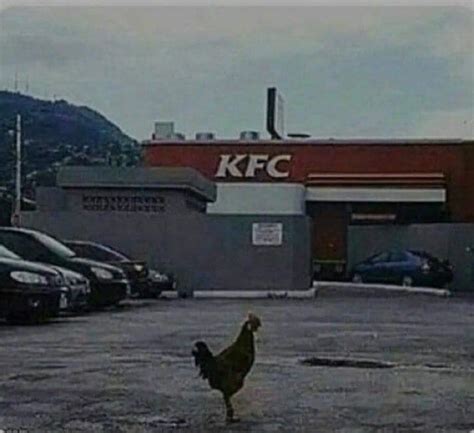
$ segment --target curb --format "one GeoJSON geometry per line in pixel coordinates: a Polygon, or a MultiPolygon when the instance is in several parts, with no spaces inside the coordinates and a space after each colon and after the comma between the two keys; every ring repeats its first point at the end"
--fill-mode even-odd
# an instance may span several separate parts
{"type": "Polygon", "coordinates": [[[392,292],[401,293],[418,294],[431,295],[441,297],[447,297],[451,296],[451,291],[446,289],[441,289],[426,287],[417,287],[409,286],[411,287],[392,285],[373,284],[334,282],[315,282],[314,286],[320,291],[322,290],[333,291],[345,290],[349,291],[362,292],[364,291],[369,292],[392,292]]]}
{"type": "MultiPolygon", "coordinates": [[[[287,291],[279,290],[248,290],[234,291],[216,290],[194,291],[190,298],[193,299],[312,299],[316,298],[318,290],[315,286],[307,290],[291,290],[287,291]]],[[[177,298],[178,296],[177,291],[162,291],[162,297],[169,298],[177,298]]]]}
{"type": "MultiPolygon", "coordinates": [[[[341,293],[374,294],[386,294],[390,293],[411,294],[418,294],[442,297],[450,297],[452,294],[450,290],[425,287],[411,287],[392,285],[334,282],[315,282],[312,288],[305,290],[291,290],[287,291],[281,290],[201,290],[192,292],[188,297],[191,299],[312,299],[316,298],[318,294],[343,292],[341,293]]],[[[168,299],[175,299],[179,298],[177,291],[163,291],[160,297],[168,299]]]]}

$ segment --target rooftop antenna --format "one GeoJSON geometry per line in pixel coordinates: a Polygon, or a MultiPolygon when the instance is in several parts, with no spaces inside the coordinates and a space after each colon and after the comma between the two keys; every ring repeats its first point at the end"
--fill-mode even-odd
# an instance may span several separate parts
{"type": "Polygon", "coordinates": [[[28,94],[29,90],[29,79],[27,75],[25,85],[25,93],[28,94]]]}
{"type": "Polygon", "coordinates": [[[17,94],[18,90],[18,72],[19,71],[15,70],[14,86],[14,90],[17,94]]]}

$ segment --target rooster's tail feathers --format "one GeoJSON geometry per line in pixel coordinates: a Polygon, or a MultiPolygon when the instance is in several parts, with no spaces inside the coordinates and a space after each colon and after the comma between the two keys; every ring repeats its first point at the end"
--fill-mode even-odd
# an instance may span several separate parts
{"type": "Polygon", "coordinates": [[[199,367],[199,372],[200,376],[204,379],[208,379],[210,375],[215,364],[215,359],[212,353],[205,342],[199,341],[195,345],[192,352],[195,362],[195,366],[199,367]]]}

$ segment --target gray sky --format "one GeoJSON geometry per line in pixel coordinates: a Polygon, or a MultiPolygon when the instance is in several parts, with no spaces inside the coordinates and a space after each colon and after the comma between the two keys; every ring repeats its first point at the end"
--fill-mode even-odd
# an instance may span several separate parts
{"type": "Polygon", "coordinates": [[[267,86],[277,86],[286,99],[286,132],[307,132],[317,137],[472,137],[474,125],[474,13],[472,8],[462,7],[343,6],[271,7],[126,7],[110,6],[106,7],[36,7],[8,8],[0,11],[0,88],[12,90],[16,69],[20,80],[20,90],[24,91],[27,78],[32,96],[50,99],[55,95],[76,104],[85,104],[101,112],[130,135],[140,140],[150,136],[154,120],[175,120],[177,130],[191,136],[198,131],[215,131],[219,137],[237,137],[240,130],[265,130],[265,99],[267,86]]]}

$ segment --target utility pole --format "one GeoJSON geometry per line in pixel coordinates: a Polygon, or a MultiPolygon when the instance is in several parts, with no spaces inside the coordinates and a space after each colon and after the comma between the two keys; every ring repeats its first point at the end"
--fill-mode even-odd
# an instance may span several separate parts
{"type": "Polygon", "coordinates": [[[15,194],[15,198],[14,211],[12,217],[12,225],[18,227],[21,225],[20,217],[21,211],[21,115],[17,113],[16,122],[16,163],[15,194]]]}

